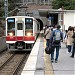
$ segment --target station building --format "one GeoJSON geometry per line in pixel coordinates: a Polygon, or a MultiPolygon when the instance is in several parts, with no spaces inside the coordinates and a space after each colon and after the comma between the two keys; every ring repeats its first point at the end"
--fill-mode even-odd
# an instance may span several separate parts
{"type": "Polygon", "coordinates": [[[26,14],[30,16],[34,16],[41,24],[39,25],[41,25],[41,29],[46,25],[57,25],[57,24],[61,25],[61,29],[63,30],[67,30],[69,26],[74,26],[75,24],[74,20],[75,18],[75,10],[65,10],[61,8],[57,9],[52,9],[52,1],[54,0],[22,0],[22,2],[25,6],[24,5],[23,10],[19,11],[20,12],[16,15],[26,15],[26,14]]]}

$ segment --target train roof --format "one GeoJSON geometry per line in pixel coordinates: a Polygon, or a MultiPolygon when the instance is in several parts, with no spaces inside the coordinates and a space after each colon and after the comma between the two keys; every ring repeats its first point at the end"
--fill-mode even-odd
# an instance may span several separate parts
{"type": "Polygon", "coordinates": [[[35,17],[25,16],[12,16],[8,17],[5,19],[10,18],[21,18],[19,17],[26,18],[33,18],[35,17]]]}

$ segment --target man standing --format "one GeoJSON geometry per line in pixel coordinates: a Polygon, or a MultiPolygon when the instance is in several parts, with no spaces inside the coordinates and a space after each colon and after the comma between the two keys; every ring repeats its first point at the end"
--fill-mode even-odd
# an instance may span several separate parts
{"type": "Polygon", "coordinates": [[[51,33],[51,28],[49,27],[48,26],[45,32],[46,39],[45,37],[46,41],[46,47],[49,47],[49,41],[51,33]]]}
{"type": "Polygon", "coordinates": [[[54,53],[56,47],[56,54],[55,63],[57,63],[59,54],[59,50],[61,45],[61,40],[63,39],[63,35],[61,31],[60,30],[61,26],[60,28],[60,25],[58,25],[56,30],[53,30],[50,38],[50,43],[51,41],[53,52],[52,50],[51,56],[51,60],[53,63],[54,59],[54,53]]]}

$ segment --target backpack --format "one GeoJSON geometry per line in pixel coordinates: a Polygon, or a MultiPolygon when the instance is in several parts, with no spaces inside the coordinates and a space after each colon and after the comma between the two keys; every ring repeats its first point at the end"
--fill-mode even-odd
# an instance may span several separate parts
{"type": "Polygon", "coordinates": [[[54,33],[53,37],[53,41],[55,44],[59,44],[61,39],[61,34],[60,30],[55,30],[54,33]]]}

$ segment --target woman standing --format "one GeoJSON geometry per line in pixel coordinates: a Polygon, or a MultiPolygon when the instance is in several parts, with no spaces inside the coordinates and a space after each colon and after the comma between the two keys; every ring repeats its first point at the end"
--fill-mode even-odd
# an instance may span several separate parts
{"type": "Polygon", "coordinates": [[[72,46],[73,42],[72,44],[73,41],[73,37],[72,39],[73,33],[73,27],[70,26],[68,29],[67,36],[67,44],[68,52],[66,53],[70,53],[71,51],[72,46]]]}
{"type": "Polygon", "coordinates": [[[74,29],[74,33],[72,37],[73,37],[73,48],[71,57],[74,58],[75,48],[75,26],[74,29]]]}

